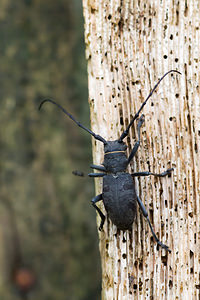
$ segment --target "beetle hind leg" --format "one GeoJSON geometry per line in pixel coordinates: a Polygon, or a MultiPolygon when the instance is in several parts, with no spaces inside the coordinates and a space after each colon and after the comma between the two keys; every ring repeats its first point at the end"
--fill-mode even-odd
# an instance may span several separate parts
{"type": "Polygon", "coordinates": [[[96,196],[91,200],[93,206],[97,211],[101,219],[101,222],[99,228],[100,232],[103,228],[103,226],[105,221],[105,217],[101,210],[98,208],[96,204],[97,202],[102,200],[102,194],[100,194],[96,196]]]}
{"type": "Polygon", "coordinates": [[[159,240],[154,231],[148,216],[147,210],[146,209],[140,198],[137,195],[137,201],[139,205],[141,210],[142,210],[143,215],[147,220],[152,233],[154,238],[159,246],[161,246],[161,247],[169,252],[171,252],[171,251],[168,246],[164,244],[159,240]]]}
{"type": "Polygon", "coordinates": [[[152,233],[154,237],[154,238],[159,246],[161,246],[161,247],[169,252],[171,252],[171,251],[168,246],[164,244],[159,240],[154,231],[151,224],[148,215],[146,218],[148,222],[152,233]]]}

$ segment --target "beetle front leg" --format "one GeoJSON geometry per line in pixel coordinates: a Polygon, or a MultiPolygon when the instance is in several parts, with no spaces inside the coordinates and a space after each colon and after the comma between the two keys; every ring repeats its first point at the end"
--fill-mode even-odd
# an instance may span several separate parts
{"type": "Polygon", "coordinates": [[[97,211],[99,214],[101,218],[101,222],[99,228],[100,232],[103,228],[103,226],[105,221],[105,217],[101,210],[97,207],[95,203],[97,203],[97,202],[102,200],[102,194],[100,194],[96,196],[91,200],[93,206],[97,211]]]}
{"type": "Polygon", "coordinates": [[[134,147],[131,152],[128,158],[128,165],[132,159],[137,151],[139,147],[140,143],[140,131],[141,127],[144,122],[144,116],[143,113],[139,119],[137,127],[138,135],[138,140],[135,144],[134,147]]]}
{"type": "Polygon", "coordinates": [[[162,173],[158,174],[159,173],[154,173],[146,171],[144,172],[138,172],[131,174],[131,175],[135,177],[136,176],[147,176],[152,175],[158,177],[164,177],[170,174],[171,174],[171,173],[174,169],[175,168],[172,168],[168,169],[162,173]]]}
{"type": "Polygon", "coordinates": [[[162,243],[158,238],[155,233],[153,229],[150,221],[148,215],[147,211],[144,205],[139,197],[137,195],[137,201],[139,205],[141,210],[142,210],[143,215],[147,220],[149,225],[154,238],[159,246],[160,246],[164,249],[165,249],[170,252],[171,252],[171,251],[168,246],[162,243]]]}

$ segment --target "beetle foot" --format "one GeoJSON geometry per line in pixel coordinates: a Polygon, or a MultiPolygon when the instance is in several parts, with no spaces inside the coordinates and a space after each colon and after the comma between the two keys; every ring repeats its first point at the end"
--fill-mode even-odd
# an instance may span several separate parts
{"type": "Polygon", "coordinates": [[[162,247],[162,248],[166,250],[170,253],[171,253],[171,251],[168,246],[159,241],[157,241],[157,244],[162,247]]]}
{"type": "Polygon", "coordinates": [[[101,222],[99,227],[99,231],[102,231],[105,220],[105,217],[104,217],[101,222]]]}
{"type": "Polygon", "coordinates": [[[99,230],[100,231],[102,231],[103,227],[102,223],[101,225],[100,223],[99,230]]]}
{"type": "Polygon", "coordinates": [[[171,174],[172,171],[174,171],[174,168],[169,168],[171,169],[167,169],[166,172],[167,174],[171,174]]]}
{"type": "Polygon", "coordinates": [[[171,174],[172,171],[174,171],[174,168],[169,168],[171,169],[168,169],[162,173],[157,175],[157,176],[162,177],[164,177],[171,174]]]}
{"type": "Polygon", "coordinates": [[[145,120],[145,115],[144,117],[143,113],[139,119],[137,127],[138,126],[139,129],[141,127],[145,120]]]}

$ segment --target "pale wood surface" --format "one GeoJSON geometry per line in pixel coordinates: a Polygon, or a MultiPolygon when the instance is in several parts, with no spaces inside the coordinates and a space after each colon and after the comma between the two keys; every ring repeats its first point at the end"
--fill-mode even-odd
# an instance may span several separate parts
{"type": "MultiPolygon", "coordinates": [[[[158,79],[170,69],[177,69],[182,72],[182,76],[175,75],[166,77],[144,109],[145,123],[142,128],[142,139],[141,146],[128,171],[145,171],[161,172],[170,167],[176,168],[170,178],[161,178],[145,177],[136,179],[136,189],[148,211],[156,233],[173,251],[168,255],[164,249],[158,251],[147,223],[138,209],[137,218],[133,225],[133,233],[126,232],[123,239],[123,234],[116,234],[116,227],[106,220],[103,232],[99,234],[102,265],[102,298],[107,300],[116,299],[200,299],[200,206],[199,202],[200,188],[200,155],[200,122],[199,75],[200,65],[199,61],[200,49],[200,2],[196,0],[186,1],[134,1],[104,0],[106,1],[83,0],[83,7],[85,22],[86,55],[88,62],[89,100],[91,111],[91,129],[108,140],[117,139],[125,126],[120,125],[120,116],[126,126],[158,79]]],[[[103,160],[103,144],[93,140],[93,155],[95,164],[100,164],[103,160]]],[[[129,153],[136,140],[136,127],[133,127],[127,140],[129,153]]],[[[102,193],[102,179],[96,179],[96,193],[102,193]]],[[[99,204],[103,210],[103,205],[99,204]]]]}

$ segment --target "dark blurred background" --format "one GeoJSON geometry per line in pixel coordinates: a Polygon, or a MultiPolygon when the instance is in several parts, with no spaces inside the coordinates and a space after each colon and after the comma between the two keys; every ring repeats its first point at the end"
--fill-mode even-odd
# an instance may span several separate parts
{"type": "Polygon", "coordinates": [[[0,299],[7,300],[29,299],[46,300],[89,300],[100,299],[100,263],[98,249],[98,238],[95,220],[96,213],[89,202],[94,195],[93,180],[72,175],[73,170],[89,171],[89,165],[92,161],[91,154],[91,137],[78,127],[51,103],[46,103],[39,112],[38,105],[44,98],[49,97],[65,107],[81,122],[90,128],[87,89],[87,75],[84,42],[84,29],[81,0],[2,0],[0,4],[0,137],[0,259],[0,299]]]}

